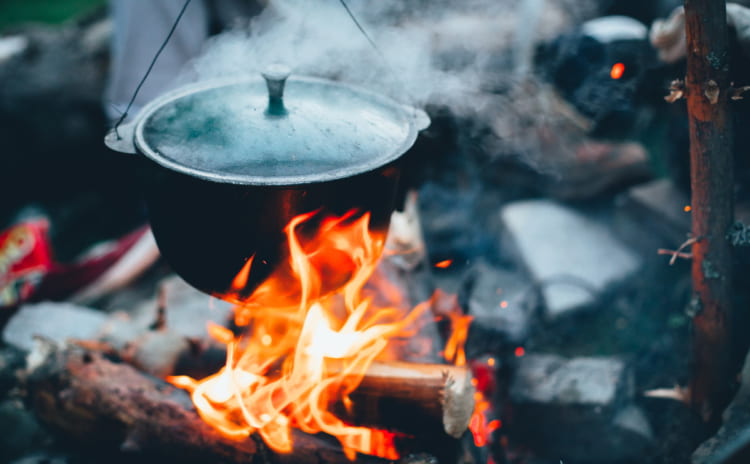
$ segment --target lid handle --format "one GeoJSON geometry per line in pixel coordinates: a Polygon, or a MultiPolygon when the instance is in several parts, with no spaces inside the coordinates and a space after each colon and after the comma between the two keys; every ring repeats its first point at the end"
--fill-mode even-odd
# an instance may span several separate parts
{"type": "Polygon", "coordinates": [[[288,114],[283,102],[283,94],[286,81],[291,72],[290,68],[286,65],[280,63],[276,63],[268,66],[262,73],[263,78],[265,79],[269,95],[269,101],[266,114],[270,116],[283,116],[288,114]]]}

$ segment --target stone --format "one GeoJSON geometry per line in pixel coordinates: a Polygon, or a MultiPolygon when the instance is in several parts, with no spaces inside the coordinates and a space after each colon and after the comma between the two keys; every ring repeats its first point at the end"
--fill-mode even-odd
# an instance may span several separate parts
{"type": "Polygon", "coordinates": [[[521,358],[510,388],[510,394],[513,404],[580,406],[596,409],[595,413],[600,414],[601,410],[614,408],[617,404],[632,395],[632,378],[623,361],[617,358],[602,358],[586,357],[567,359],[556,355],[538,354],[529,354],[521,358]]]}
{"type": "Polygon", "coordinates": [[[650,439],[653,439],[653,432],[646,416],[640,408],[631,404],[617,413],[612,424],[623,431],[629,431],[635,434],[642,435],[650,439]]]}
{"type": "Polygon", "coordinates": [[[545,319],[550,321],[594,307],[606,293],[614,290],[617,284],[627,281],[642,265],[642,258],[617,239],[606,225],[571,208],[550,200],[527,200],[508,204],[500,212],[504,248],[519,260],[519,265],[526,269],[541,289],[545,319]]]}
{"type": "Polygon", "coordinates": [[[475,264],[459,297],[469,314],[473,317],[472,330],[481,329],[488,337],[474,337],[474,332],[469,338],[469,345],[473,344],[479,338],[515,345],[522,344],[527,338],[534,322],[538,301],[538,296],[528,278],[524,278],[520,273],[501,269],[481,261],[475,264]]]}
{"type": "Polygon", "coordinates": [[[20,349],[28,351],[32,349],[34,336],[39,335],[58,343],[63,343],[68,339],[95,339],[107,319],[106,315],[98,311],[88,308],[67,303],[44,302],[37,304],[25,304],[10,319],[4,329],[2,335],[3,341],[7,344],[20,349]]]}
{"type": "MultiPolygon", "coordinates": [[[[232,304],[216,299],[189,286],[184,280],[177,276],[171,276],[166,278],[160,283],[161,291],[165,293],[165,327],[171,335],[198,340],[207,338],[207,323],[211,322],[224,326],[232,314],[232,304]]],[[[102,331],[102,339],[120,350],[137,338],[148,332],[157,319],[158,299],[154,297],[146,301],[129,313],[119,312],[116,317],[111,317],[102,331]]]]}
{"type": "MultiPolygon", "coordinates": [[[[166,325],[170,330],[186,337],[201,338],[206,335],[206,323],[211,322],[224,326],[231,316],[233,304],[217,299],[197,290],[189,285],[181,278],[175,276],[164,280],[162,284],[166,293],[166,325]]],[[[155,304],[149,304],[140,309],[147,314],[154,314],[156,306],[155,304]]]]}
{"type": "Polygon", "coordinates": [[[705,464],[722,462],[733,463],[745,462],[750,452],[750,416],[750,352],[746,358],[740,377],[741,385],[733,400],[722,415],[722,425],[715,435],[707,440],[698,447],[692,455],[691,464],[705,464]]]}
{"type": "Polygon", "coordinates": [[[24,52],[27,48],[29,44],[28,38],[22,35],[11,35],[13,36],[0,37],[0,65],[4,62],[19,54],[24,52]]]}
{"type": "Polygon", "coordinates": [[[514,442],[528,446],[538,457],[590,462],[618,462],[643,456],[652,445],[653,433],[648,420],[642,410],[633,403],[633,375],[623,361],[615,357],[586,357],[567,359],[554,355],[530,354],[520,358],[518,368],[511,382],[510,395],[514,419],[510,428],[514,442]]]}

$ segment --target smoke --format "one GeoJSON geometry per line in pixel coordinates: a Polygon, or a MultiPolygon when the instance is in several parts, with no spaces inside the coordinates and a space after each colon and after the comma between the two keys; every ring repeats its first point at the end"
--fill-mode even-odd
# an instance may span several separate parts
{"type": "Polygon", "coordinates": [[[452,115],[459,124],[459,146],[466,150],[480,149],[482,156],[519,162],[538,172],[556,173],[558,162],[576,157],[575,150],[587,131],[586,122],[576,118],[575,111],[558,97],[552,88],[534,77],[532,57],[539,43],[551,39],[601,12],[600,0],[347,0],[347,4],[378,48],[374,49],[349,16],[339,0],[267,0],[267,7],[258,15],[208,40],[202,55],[190,62],[177,84],[215,78],[257,75],[270,64],[280,62],[291,66],[293,74],[324,77],[370,89],[406,104],[421,108],[432,107],[452,115]]]}
{"type": "Polygon", "coordinates": [[[271,63],[282,62],[291,66],[295,74],[321,76],[370,88],[405,103],[420,107],[430,104],[449,106],[456,114],[473,114],[483,107],[488,85],[512,78],[513,62],[528,66],[528,58],[513,56],[514,49],[528,54],[534,47],[518,47],[518,36],[525,41],[539,41],[558,33],[570,20],[559,2],[532,0],[348,0],[350,7],[376,45],[375,50],[352,21],[338,0],[270,0],[268,7],[245,27],[238,27],[213,38],[207,45],[204,54],[190,63],[190,67],[182,82],[257,73],[271,63]],[[531,19],[536,26],[533,31],[528,31],[528,13],[523,14],[523,4],[529,1],[542,5],[531,19]]]}

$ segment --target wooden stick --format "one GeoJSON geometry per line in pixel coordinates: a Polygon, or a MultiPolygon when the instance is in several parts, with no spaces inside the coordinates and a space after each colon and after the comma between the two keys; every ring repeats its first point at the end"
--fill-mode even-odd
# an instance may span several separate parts
{"type": "Polygon", "coordinates": [[[733,137],[730,111],[728,105],[730,95],[728,34],[725,2],[713,0],[685,0],[685,12],[687,43],[687,67],[686,88],[690,135],[692,231],[696,241],[692,248],[692,273],[696,314],[693,320],[693,368],[690,387],[693,405],[707,421],[718,425],[722,411],[731,398],[736,371],[732,358],[732,289],[731,248],[726,236],[733,221],[733,137]]]}
{"type": "Polygon", "coordinates": [[[427,432],[430,426],[455,438],[459,438],[466,431],[474,409],[474,388],[471,382],[472,376],[469,368],[438,364],[390,363],[375,363],[369,367],[363,380],[352,395],[354,404],[353,415],[354,421],[363,425],[393,427],[404,432],[427,432]]]}
{"type": "MultiPolygon", "coordinates": [[[[207,462],[271,462],[284,464],[350,463],[336,442],[294,431],[294,451],[290,454],[274,454],[259,440],[251,438],[239,441],[224,437],[198,416],[187,393],[138,371],[130,365],[109,361],[100,353],[72,345],[59,349],[48,343],[31,356],[38,361],[30,368],[29,393],[35,412],[43,422],[77,440],[113,450],[136,451],[177,459],[203,459],[207,462]]],[[[470,406],[466,405],[464,382],[470,383],[470,377],[465,369],[448,366],[391,364],[374,366],[372,375],[363,382],[363,390],[355,393],[358,398],[373,393],[382,401],[391,393],[395,401],[414,401],[422,418],[416,422],[443,424],[438,420],[432,420],[429,415],[456,410],[465,415],[465,408],[457,408],[456,403],[467,406],[469,416],[473,409],[473,398],[470,406]],[[382,392],[379,386],[390,389],[382,392]]],[[[378,464],[386,461],[370,456],[359,456],[357,462],[378,464]]],[[[443,444],[435,447],[442,452],[446,451],[443,444]]],[[[435,436],[431,434],[429,442],[435,442],[435,436]]],[[[447,414],[451,417],[461,414],[447,414]]]]}

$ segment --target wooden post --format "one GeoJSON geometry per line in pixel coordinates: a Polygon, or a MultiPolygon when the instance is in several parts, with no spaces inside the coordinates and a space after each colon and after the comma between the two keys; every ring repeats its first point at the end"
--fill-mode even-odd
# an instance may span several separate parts
{"type": "Polygon", "coordinates": [[[715,425],[719,425],[721,412],[730,401],[735,381],[735,372],[732,351],[732,259],[731,246],[726,236],[733,219],[733,139],[731,115],[729,109],[729,50],[725,0],[684,0],[687,46],[687,66],[686,89],[690,136],[692,231],[697,240],[693,247],[692,277],[694,294],[692,306],[696,313],[693,319],[693,367],[690,387],[692,403],[705,420],[715,425]]]}

